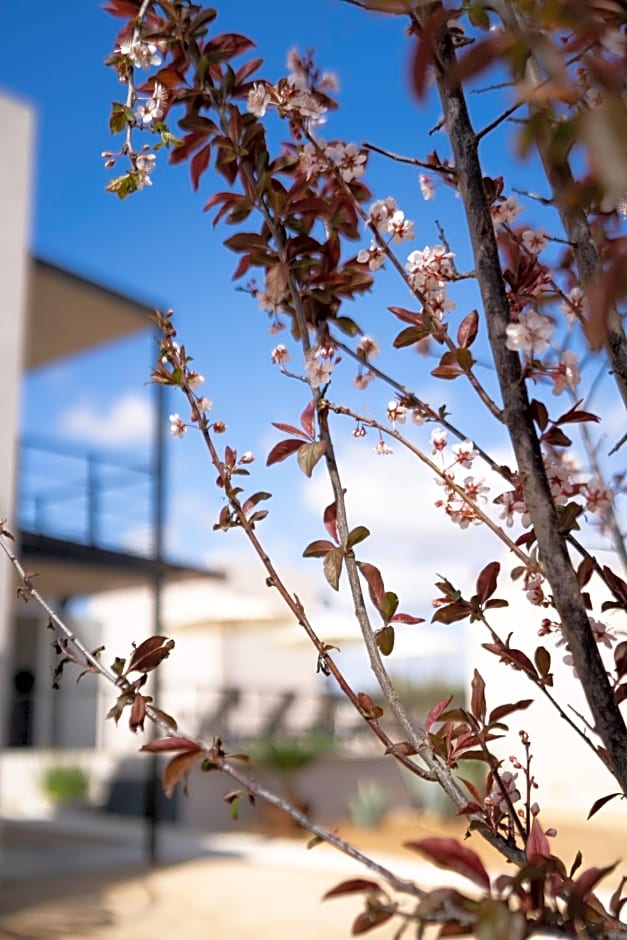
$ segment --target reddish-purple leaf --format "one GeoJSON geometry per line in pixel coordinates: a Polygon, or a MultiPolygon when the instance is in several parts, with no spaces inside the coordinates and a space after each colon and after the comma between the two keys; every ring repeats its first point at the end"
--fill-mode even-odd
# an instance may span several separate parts
{"type": "Polygon", "coordinates": [[[256,250],[262,252],[268,251],[267,239],[255,233],[251,233],[239,232],[224,241],[224,245],[234,251],[238,252],[256,250]]]}
{"type": "Polygon", "coordinates": [[[390,622],[400,622],[406,624],[414,625],[425,622],[424,618],[418,617],[413,616],[406,613],[401,612],[399,613],[395,613],[393,617],[390,618],[390,622]]]}
{"type": "Polygon", "coordinates": [[[137,647],[134,651],[126,671],[130,672],[134,671],[147,673],[155,669],[164,659],[168,657],[170,652],[175,647],[175,641],[162,636],[154,636],[145,641],[137,647]]]}
{"type": "Polygon", "coordinates": [[[536,423],[542,433],[546,428],[549,420],[548,411],[545,404],[535,399],[533,399],[530,404],[529,408],[532,418],[536,423]]]}
{"type": "Polygon", "coordinates": [[[602,868],[592,867],[584,871],[575,881],[573,887],[573,893],[583,900],[601,880],[614,870],[618,863],[613,864],[602,868]]]}
{"type": "Polygon", "coordinates": [[[146,702],[144,696],[137,692],[134,697],[129,718],[129,726],[131,731],[135,732],[144,730],[144,725],[146,714],[146,702]]]}
{"type": "Polygon", "coordinates": [[[435,704],[429,711],[425,720],[424,729],[426,734],[429,733],[434,723],[438,720],[440,715],[444,712],[452,700],[454,696],[450,694],[435,704]]]}
{"type": "Polygon", "coordinates": [[[280,422],[272,422],[272,425],[276,428],[286,433],[295,435],[303,440],[308,440],[307,436],[302,430],[291,425],[280,422]]]}
{"type": "Polygon", "coordinates": [[[266,467],[282,461],[288,457],[297,452],[302,445],[302,441],[297,439],[292,438],[281,441],[273,447],[268,455],[266,462],[266,467]]]}
{"type": "Polygon", "coordinates": [[[479,603],[482,605],[489,599],[496,589],[498,576],[500,571],[500,565],[497,561],[487,564],[480,573],[477,579],[476,588],[476,592],[479,603]]]}
{"type": "Polygon", "coordinates": [[[533,699],[524,699],[511,704],[505,704],[497,707],[492,710],[489,716],[488,723],[492,724],[496,722],[500,722],[506,716],[516,711],[523,710],[529,707],[529,705],[533,703],[533,699]]]}
{"type": "Polygon", "coordinates": [[[312,399],[305,408],[300,417],[301,425],[308,436],[312,441],[315,437],[314,415],[315,413],[315,401],[312,399]]]}
{"type": "Polygon", "coordinates": [[[465,348],[469,348],[476,338],[478,332],[479,318],[477,310],[473,310],[468,313],[459,326],[457,334],[457,340],[458,346],[465,348]]]}
{"type": "Polygon", "coordinates": [[[475,667],[471,687],[471,711],[475,718],[482,722],[484,721],[486,712],[485,683],[482,677],[475,667]]]}
{"type": "Polygon", "coordinates": [[[327,540],[315,540],[308,545],[303,552],[303,557],[324,557],[327,553],[335,548],[334,544],[327,540]]]}
{"type": "Polygon", "coordinates": [[[374,606],[379,609],[385,590],[383,580],[379,569],[375,566],[366,562],[357,562],[358,566],[362,575],[365,579],[368,587],[371,600],[374,606]]]}
{"type": "Polygon", "coordinates": [[[148,752],[159,753],[174,751],[178,752],[182,751],[197,750],[199,746],[198,742],[186,737],[173,735],[154,739],[143,746],[140,750],[148,752]]]}
{"type": "Polygon", "coordinates": [[[448,624],[462,620],[469,616],[471,612],[471,606],[465,601],[461,601],[443,606],[437,609],[431,620],[432,623],[438,622],[448,624]]]}
{"type": "Polygon", "coordinates": [[[586,556],[579,565],[577,571],[577,580],[580,588],[583,588],[588,583],[594,572],[594,562],[590,556],[586,556]]]}
{"type": "Polygon", "coordinates": [[[377,892],[381,890],[379,886],[376,882],[366,879],[356,878],[341,882],[333,888],[326,892],[323,896],[323,900],[348,894],[368,892],[377,892]]]}
{"type": "Polygon", "coordinates": [[[334,541],[335,543],[339,545],[339,538],[337,528],[337,506],[335,501],[325,508],[323,515],[323,522],[330,536],[334,541]]]}
{"type": "Polygon", "coordinates": [[[201,175],[206,171],[209,165],[211,153],[211,145],[207,144],[196,153],[192,159],[190,165],[190,171],[192,186],[194,191],[198,190],[201,175]]]}
{"type": "Polygon", "coordinates": [[[549,675],[551,664],[551,656],[548,650],[545,647],[541,646],[536,649],[534,656],[535,664],[540,674],[543,678],[549,675]]]}
{"type": "Polygon", "coordinates": [[[598,799],[594,802],[588,814],[587,819],[591,818],[605,805],[610,801],[617,797],[623,794],[619,791],[605,796],[598,799]]]}
{"type": "Polygon", "coordinates": [[[388,921],[394,914],[390,911],[368,909],[358,915],[352,925],[351,931],[351,935],[355,936],[363,934],[388,921]]]}
{"type": "MultiPolygon", "coordinates": [[[[200,747],[195,750],[187,750],[177,755],[170,760],[164,769],[163,776],[163,786],[166,796],[171,797],[177,784],[182,778],[186,778],[194,765],[204,754],[200,747]]],[[[183,792],[187,795],[186,783],[183,792]]]]}
{"type": "Polygon", "coordinates": [[[365,718],[370,719],[377,719],[383,716],[384,713],[382,708],[374,703],[371,697],[366,693],[360,692],[357,697],[360,709],[365,718]]]}
{"type": "Polygon", "coordinates": [[[525,848],[526,854],[529,861],[539,858],[549,858],[551,855],[550,845],[537,817],[533,821],[530,833],[525,848]]]}
{"type": "Polygon", "coordinates": [[[404,843],[405,847],[419,852],[429,858],[438,865],[455,872],[471,880],[480,887],[488,891],[490,887],[490,879],[481,859],[474,851],[461,845],[457,840],[446,838],[427,838],[417,841],[404,843]]]}

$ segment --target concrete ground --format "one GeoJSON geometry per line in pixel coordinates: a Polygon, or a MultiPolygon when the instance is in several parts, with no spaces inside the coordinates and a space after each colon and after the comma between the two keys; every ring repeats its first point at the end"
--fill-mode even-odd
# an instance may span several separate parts
{"type": "MultiPolygon", "coordinates": [[[[145,831],[139,820],[84,813],[41,822],[4,821],[0,827],[0,940],[202,940],[237,940],[250,937],[256,940],[346,940],[353,921],[362,908],[361,897],[351,896],[321,902],[322,894],[347,877],[373,877],[352,860],[323,845],[307,851],[305,838],[274,838],[238,831],[195,835],[170,824],[162,825],[159,842],[162,865],[150,871],[144,863],[145,831]]],[[[388,855],[385,846],[400,846],[403,840],[433,834],[434,819],[418,819],[385,827],[392,832],[372,832],[373,857],[400,876],[417,880],[424,887],[446,884],[472,891],[470,883],[427,864],[411,853],[388,855]]],[[[573,856],[577,846],[583,847],[586,866],[627,857],[627,835],[624,826],[610,826],[609,822],[590,827],[583,845],[581,827],[564,826],[560,836],[565,860],[573,856]]],[[[379,940],[392,940],[399,925],[391,921],[372,933],[379,940]]],[[[463,837],[458,819],[440,834],[463,837]]],[[[621,864],[607,884],[609,892],[627,867],[621,864]]],[[[491,869],[499,861],[488,854],[483,857],[491,869]]]]}

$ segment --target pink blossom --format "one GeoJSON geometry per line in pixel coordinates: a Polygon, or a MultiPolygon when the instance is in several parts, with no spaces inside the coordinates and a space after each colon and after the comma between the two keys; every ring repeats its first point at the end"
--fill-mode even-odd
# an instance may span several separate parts
{"type": "Polygon", "coordinates": [[[503,791],[495,779],[487,799],[493,805],[497,806],[502,813],[506,813],[510,812],[509,802],[514,803],[518,802],[521,798],[521,795],[515,784],[518,775],[507,771],[500,775],[500,779],[509,801],[504,796],[503,791]]]}
{"type": "Polygon", "coordinates": [[[356,353],[364,358],[371,359],[375,358],[379,352],[379,344],[372,338],[368,336],[363,336],[356,347],[356,353]]]}
{"type": "Polygon", "coordinates": [[[580,317],[583,311],[583,305],[584,295],[581,287],[575,286],[568,293],[565,300],[560,304],[560,310],[565,316],[568,322],[572,324],[574,320],[580,317]]]}
{"type": "Polygon", "coordinates": [[[271,357],[273,364],[282,364],[288,362],[290,358],[289,353],[287,349],[283,344],[279,344],[272,350],[271,357]]]}
{"type": "Polygon", "coordinates": [[[360,390],[364,390],[368,387],[371,382],[375,377],[374,373],[369,370],[367,371],[358,373],[353,380],[353,385],[360,390]]]}
{"type": "Polygon", "coordinates": [[[326,384],[331,380],[333,364],[330,360],[322,360],[312,355],[308,357],[305,365],[309,383],[312,389],[317,389],[326,384]]]}
{"type": "Polygon", "coordinates": [[[373,449],[374,453],[380,456],[390,455],[393,454],[393,450],[381,437],[377,444],[373,449]]]}
{"type": "Polygon", "coordinates": [[[385,259],[385,250],[373,240],[368,249],[361,249],[356,257],[359,264],[368,264],[369,270],[374,271],[378,270],[383,266],[385,259]]]}
{"type": "Polygon", "coordinates": [[[554,382],[553,395],[560,395],[567,386],[571,391],[575,391],[580,379],[580,375],[578,365],[578,355],[574,352],[566,350],[562,355],[560,363],[550,371],[554,382]]]}
{"type": "Polygon", "coordinates": [[[435,428],[431,434],[432,453],[435,454],[444,450],[447,444],[448,436],[446,430],[439,428],[435,428]]]}
{"type": "Polygon", "coordinates": [[[393,400],[388,403],[387,410],[387,417],[394,427],[397,423],[404,424],[407,416],[407,409],[397,401],[393,400]]]}
{"type": "Polygon", "coordinates": [[[469,439],[454,445],[451,448],[457,463],[466,468],[470,468],[473,460],[477,453],[474,448],[474,444],[469,439]]]}
{"type": "Polygon", "coordinates": [[[494,204],[491,208],[492,218],[495,226],[500,225],[508,224],[516,218],[522,210],[520,205],[514,197],[510,196],[501,202],[494,204]]]}
{"type": "Polygon", "coordinates": [[[583,485],[582,491],[586,502],[585,507],[586,511],[595,512],[602,514],[612,506],[613,500],[613,496],[610,489],[597,478],[593,478],[583,485]]]}
{"type": "Polygon", "coordinates": [[[399,244],[404,241],[414,239],[414,222],[406,219],[403,211],[397,209],[387,221],[386,229],[392,236],[392,240],[395,244],[399,244]]]}
{"type": "Polygon", "coordinates": [[[530,254],[537,255],[545,248],[548,241],[548,234],[542,229],[538,229],[536,230],[525,230],[522,235],[522,242],[524,247],[530,254]]]}
{"type": "Polygon", "coordinates": [[[432,201],[435,197],[435,188],[431,177],[426,174],[419,174],[419,184],[422,196],[425,201],[432,201]]]}
{"type": "Polygon", "coordinates": [[[545,352],[548,347],[548,341],[554,331],[554,324],[549,318],[532,311],[526,314],[520,314],[518,322],[508,324],[506,331],[507,337],[506,344],[507,348],[513,351],[521,350],[530,356],[539,355],[545,352]]]}

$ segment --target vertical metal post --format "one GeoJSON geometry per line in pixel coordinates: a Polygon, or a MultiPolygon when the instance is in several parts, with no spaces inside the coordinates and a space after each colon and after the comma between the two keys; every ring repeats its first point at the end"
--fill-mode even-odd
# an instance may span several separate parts
{"type": "Polygon", "coordinates": [[[92,454],[87,454],[87,541],[89,545],[95,546],[97,542],[98,530],[99,501],[98,484],[97,458],[92,454]]]}
{"type": "MultiPolygon", "coordinates": [[[[153,576],[152,580],[154,613],[153,618],[153,634],[160,634],[162,630],[163,549],[163,535],[165,515],[165,433],[166,411],[166,389],[162,384],[155,384],[155,416],[156,426],[154,436],[153,473],[153,576]]],[[[158,756],[152,753],[149,758],[149,765],[145,797],[146,835],[146,853],[149,864],[154,867],[159,861],[159,823],[160,819],[159,802],[161,788],[158,756]]],[[[157,704],[159,703],[159,669],[152,674],[152,693],[157,704]]]]}

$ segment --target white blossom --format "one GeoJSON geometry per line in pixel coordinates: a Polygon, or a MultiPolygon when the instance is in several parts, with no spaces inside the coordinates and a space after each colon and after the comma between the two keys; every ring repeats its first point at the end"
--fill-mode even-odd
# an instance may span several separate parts
{"type": "Polygon", "coordinates": [[[271,103],[272,99],[265,84],[261,83],[254,83],[247,96],[247,110],[259,118],[263,117],[266,113],[268,105],[271,103]]]}
{"type": "Polygon", "coordinates": [[[180,417],[178,413],[174,413],[169,416],[170,429],[170,435],[182,438],[187,430],[187,426],[180,417]]]}

